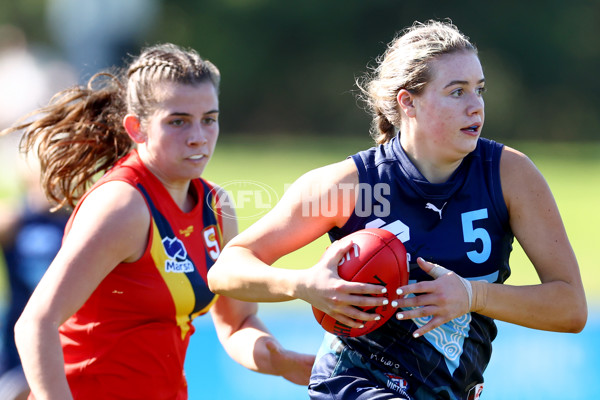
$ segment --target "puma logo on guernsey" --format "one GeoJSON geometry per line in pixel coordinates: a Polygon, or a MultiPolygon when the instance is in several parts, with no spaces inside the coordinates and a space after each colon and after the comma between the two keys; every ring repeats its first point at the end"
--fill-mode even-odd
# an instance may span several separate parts
{"type": "Polygon", "coordinates": [[[194,230],[194,229],[193,225],[191,225],[184,229],[180,229],[179,232],[181,234],[185,236],[185,237],[189,237],[194,230]]]}
{"type": "Polygon", "coordinates": [[[161,240],[166,254],[170,259],[165,260],[165,272],[184,273],[191,272],[195,269],[193,263],[187,259],[187,252],[183,243],[180,239],[166,237],[161,240]]]}
{"type": "Polygon", "coordinates": [[[439,214],[439,218],[442,219],[442,211],[445,206],[447,203],[446,201],[442,206],[442,207],[438,209],[435,205],[431,203],[427,203],[425,207],[427,209],[433,210],[439,214]]]}

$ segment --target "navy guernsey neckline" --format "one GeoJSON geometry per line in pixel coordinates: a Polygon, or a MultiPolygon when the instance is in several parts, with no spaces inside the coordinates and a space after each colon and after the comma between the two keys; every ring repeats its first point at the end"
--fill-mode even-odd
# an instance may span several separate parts
{"type": "MultiPolygon", "coordinates": [[[[473,156],[477,149],[467,155],[445,183],[432,183],[427,180],[413,163],[405,152],[400,143],[399,136],[395,136],[391,141],[390,146],[395,156],[399,162],[399,167],[404,175],[408,177],[408,182],[423,198],[440,199],[447,198],[453,195],[463,184],[468,176],[466,172],[473,156]]],[[[477,146],[479,148],[479,140],[477,146]]]]}

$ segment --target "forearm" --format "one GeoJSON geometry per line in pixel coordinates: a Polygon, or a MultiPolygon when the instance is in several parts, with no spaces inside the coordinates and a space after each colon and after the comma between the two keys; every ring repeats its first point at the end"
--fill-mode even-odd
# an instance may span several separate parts
{"type": "Polygon", "coordinates": [[[563,281],[554,281],[536,285],[524,286],[514,286],[502,284],[492,284],[484,282],[473,281],[473,302],[472,311],[482,314],[495,319],[535,329],[560,332],[579,332],[583,329],[587,316],[587,306],[583,293],[583,289],[563,281]]]}
{"type": "Polygon", "coordinates": [[[236,246],[225,248],[214,265],[210,269],[208,275],[208,283],[210,290],[215,293],[250,302],[272,302],[287,301],[296,298],[301,272],[296,270],[272,267],[255,257],[250,250],[236,246]]]}
{"type": "Polygon", "coordinates": [[[68,400],[73,398],[69,388],[64,370],[64,360],[57,328],[51,324],[40,323],[22,316],[15,326],[15,339],[25,375],[32,392],[38,400],[49,400],[53,399],[68,400]]]}
{"type": "Polygon", "coordinates": [[[243,323],[237,331],[225,338],[221,338],[222,343],[228,354],[237,362],[248,369],[265,374],[280,375],[271,363],[270,355],[266,345],[267,341],[271,340],[275,342],[275,340],[264,325],[256,315],[250,315],[243,323]]]}

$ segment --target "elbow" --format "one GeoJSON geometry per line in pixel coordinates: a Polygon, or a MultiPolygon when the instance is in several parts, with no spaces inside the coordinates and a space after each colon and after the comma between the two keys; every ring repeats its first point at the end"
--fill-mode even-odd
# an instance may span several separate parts
{"type": "Polygon", "coordinates": [[[587,322],[588,314],[587,306],[584,302],[584,304],[571,312],[568,317],[567,324],[565,331],[569,333],[580,333],[584,328],[587,322]]]}
{"type": "Polygon", "coordinates": [[[579,298],[570,303],[568,307],[564,307],[562,313],[563,317],[560,321],[560,325],[556,331],[568,333],[580,333],[584,328],[587,322],[588,316],[588,310],[587,303],[584,296],[579,296],[579,298]]]}
{"type": "Polygon", "coordinates": [[[221,292],[225,289],[223,283],[223,278],[217,261],[210,269],[207,274],[207,284],[210,291],[216,294],[224,294],[221,292]]]}
{"type": "Polygon", "coordinates": [[[29,341],[28,337],[30,336],[33,331],[32,321],[23,313],[16,322],[13,329],[14,334],[15,344],[20,355],[25,347],[29,341]]]}

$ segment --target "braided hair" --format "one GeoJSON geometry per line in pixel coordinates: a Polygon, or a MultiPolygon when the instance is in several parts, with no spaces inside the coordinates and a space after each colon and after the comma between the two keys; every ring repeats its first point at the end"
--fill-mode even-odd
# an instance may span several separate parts
{"type": "Polygon", "coordinates": [[[214,64],[201,58],[195,50],[181,48],[172,44],[160,44],[145,49],[125,70],[98,73],[91,78],[86,86],[75,86],[57,93],[46,106],[34,111],[0,133],[4,135],[14,131],[23,131],[19,149],[26,153],[35,151],[40,161],[42,186],[47,197],[54,206],[55,210],[66,206],[73,207],[93,182],[97,176],[110,168],[121,158],[128,154],[135,145],[121,124],[126,113],[136,114],[142,123],[154,112],[157,103],[154,89],[157,83],[165,81],[188,85],[195,85],[208,81],[218,89],[220,81],[220,72],[214,64]]]}

